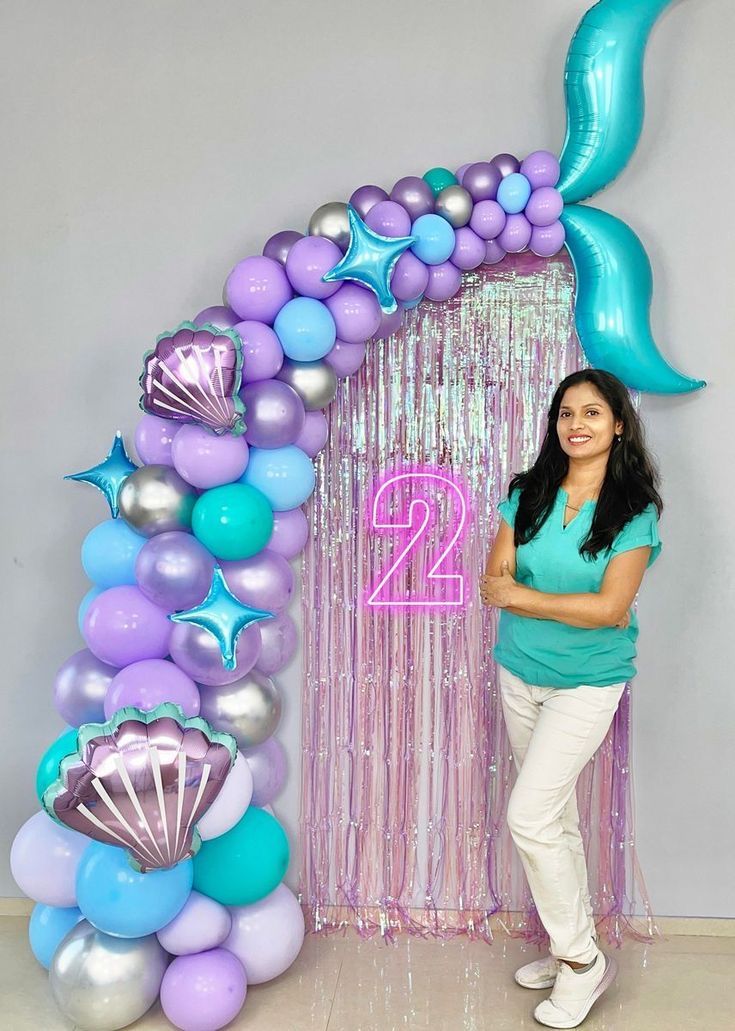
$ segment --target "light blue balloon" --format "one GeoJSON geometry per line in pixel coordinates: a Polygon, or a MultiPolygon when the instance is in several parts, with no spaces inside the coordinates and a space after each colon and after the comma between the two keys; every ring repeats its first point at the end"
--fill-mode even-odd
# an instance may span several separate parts
{"type": "Polygon", "coordinates": [[[643,62],[647,40],[654,22],[672,0],[601,0],[584,15],[570,43],[565,68],[565,92],[567,112],[566,136],[560,158],[561,175],[557,186],[566,203],[577,202],[593,195],[613,181],[627,164],[638,142],[644,118],[643,62]]]}
{"type": "Polygon", "coordinates": [[[250,447],[248,466],[240,481],[256,488],[266,496],[274,511],[285,511],[299,506],[307,500],[313,491],[315,483],[315,472],[311,458],[295,444],[278,448],[268,449],[250,447]]]}
{"type": "Polygon", "coordinates": [[[137,556],[147,539],[136,533],[121,518],[106,520],[91,529],[83,541],[81,552],[82,565],[87,576],[95,585],[106,589],[117,586],[136,583],[135,572],[135,563],[137,556]]]}
{"type": "Polygon", "coordinates": [[[508,174],[500,183],[497,190],[497,202],[506,213],[519,213],[524,210],[531,194],[531,185],[528,179],[520,172],[508,174]]]}
{"type": "Polygon", "coordinates": [[[417,257],[426,264],[431,265],[440,264],[448,259],[452,253],[456,243],[454,230],[448,221],[441,216],[436,214],[429,213],[419,216],[412,226],[411,235],[416,238],[414,243],[410,248],[417,257]]]}
{"type": "Polygon", "coordinates": [[[65,908],[40,904],[36,904],[33,909],[29,924],[29,938],[31,949],[35,957],[42,966],[49,969],[55,950],[66,935],[83,917],[82,913],[77,907],[65,908]]]}
{"type": "Polygon", "coordinates": [[[93,586],[84,596],[79,606],[78,613],[78,623],[80,634],[84,635],[83,629],[85,616],[90,605],[94,599],[102,593],[105,588],[93,586]]]}
{"type": "Polygon", "coordinates": [[[630,388],[648,392],[670,394],[690,392],[706,385],[706,381],[689,378],[674,370],[661,355],[652,337],[649,321],[652,281],[651,267],[641,241],[625,223],[611,215],[588,205],[567,205],[560,217],[566,232],[566,246],[571,256],[576,274],[575,316],[578,335],[591,366],[612,372],[630,388]]]}
{"type": "Polygon", "coordinates": [[[193,866],[190,858],[169,869],[139,873],[132,867],[125,849],[93,841],[82,854],[76,874],[77,903],[84,917],[98,929],[113,936],[128,938],[139,937],[154,933],[171,921],[185,905],[191,891],[193,880],[193,866]]]}
{"type": "Polygon", "coordinates": [[[273,327],[285,353],[289,358],[299,361],[310,361],[320,359],[333,348],[336,338],[336,326],[331,312],[321,301],[308,297],[296,297],[285,304],[277,314],[273,327]]]}

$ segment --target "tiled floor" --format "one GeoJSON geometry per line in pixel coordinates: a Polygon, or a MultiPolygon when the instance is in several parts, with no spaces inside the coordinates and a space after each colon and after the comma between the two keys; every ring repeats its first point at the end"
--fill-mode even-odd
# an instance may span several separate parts
{"type": "MultiPolygon", "coordinates": [[[[239,1018],[228,1027],[233,1031],[414,1031],[500,1031],[542,1027],[532,1018],[533,1007],[551,991],[531,991],[516,985],[512,975],[517,966],[543,955],[536,947],[499,935],[491,945],[461,937],[449,942],[400,937],[393,947],[377,936],[366,942],[353,933],[327,937],[308,935],[298,959],[282,976],[266,984],[251,986],[239,1018]]],[[[626,940],[620,951],[602,942],[603,951],[614,953],[620,967],[617,981],[595,1005],[583,1025],[586,1031],[695,1031],[731,1031],[735,1026],[735,938],[669,936],[648,945],[626,940]]],[[[0,924],[0,1024],[4,1031],[70,1031],[71,1025],[58,1013],[49,989],[47,974],[35,961],[28,947],[26,917],[1,917],[0,924]]],[[[171,1027],[157,1007],[131,1027],[138,1031],[170,1031],[171,1027]]]]}

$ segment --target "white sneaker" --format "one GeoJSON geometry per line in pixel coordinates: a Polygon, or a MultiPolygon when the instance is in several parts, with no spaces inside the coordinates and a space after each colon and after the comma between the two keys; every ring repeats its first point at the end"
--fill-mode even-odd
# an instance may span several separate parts
{"type": "Polygon", "coordinates": [[[588,971],[582,974],[575,973],[564,961],[559,961],[559,969],[552,993],[535,1008],[534,1017],[540,1023],[551,1028],[573,1028],[578,1026],[585,1018],[595,1002],[613,982],[617,974],[617,961],[598,950],[594,966],[588,971]]]}
{"type": "MultiPolygon", "coordinates": [[[[533,989],[545,989],[553,986],[558,973],[560,961],[550,954],[540,959],[529,963],[516,970],[514,977],[515,981],[523,987],[533,989]]],[[[593,939],[597,945],[597,935],[593,935],[593,939]]]]}

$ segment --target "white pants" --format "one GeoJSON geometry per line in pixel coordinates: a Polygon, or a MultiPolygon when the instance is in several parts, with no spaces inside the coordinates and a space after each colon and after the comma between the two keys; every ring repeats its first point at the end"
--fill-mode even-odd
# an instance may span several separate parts
{"type": "Polygon", "coordinates": [[[591,936],[595,930],[590,898],[583,841],[580,833],[576,794],[577,777],[604,740],[625,687],[625,682],[603,687],[584,685],[566,689],[531,685],[497,663],[501,702],[518,777],[508,800],[507,823],[522,862],[539,917],[550,938],[550,952],[555,957],[581,963],[591,962],[597,951],[591,936]]]}

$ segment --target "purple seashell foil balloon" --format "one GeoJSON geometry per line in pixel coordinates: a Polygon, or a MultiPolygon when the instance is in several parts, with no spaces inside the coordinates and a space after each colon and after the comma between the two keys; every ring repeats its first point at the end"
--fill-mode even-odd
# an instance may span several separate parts
{"type": "Polygon", "coordinates": [[[77,751],[62,759],[59,778],[44,792],[43,805],[48,814],[58,822],[97,841],[129,850],[131,865],[141,872],[169,868],[198,852],[200,838],[195,826],[218,796],[237,755],[237,745],[232,735],[214,731],[202,717],[186,718],[179,705],[165,703],[148,712],[132,707],[121,708],[109,722],[84,724],[78,732],[77,751]]]}
{"type": "Polygon", "coordinates": [[[244,433],[246,428],[243,418],[244,406],[238,392],[241,386],[242,358],[242,342],[236,331],[219,327],[209,323],[197,327],[193,322],[183,322],[174,331],[158,336],[155,349],[146,353],[140,383],[143,393],[140,402],[141,408],[150,414],[175,421],[201,424],[220,434],[227,432],[237,435],[244,433]]]}

